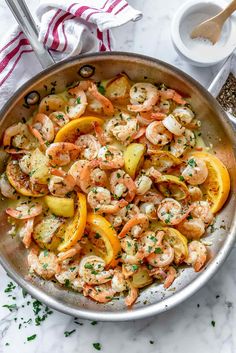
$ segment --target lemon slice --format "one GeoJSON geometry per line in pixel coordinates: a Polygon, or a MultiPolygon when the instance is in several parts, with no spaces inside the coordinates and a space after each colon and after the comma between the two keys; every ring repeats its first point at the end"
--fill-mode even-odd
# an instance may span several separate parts
{"type": "Polygon", "coordinates": [[[47,185],[45,185],[34,183],[32,187],[29,176],[27,174],[23,173],[19,166],[19,162],[15,160],[11,160],[7,165],[6,169],[6,173],[9,183],[14,187],[16,191],[22,195],[27,196],[37,197],[41,197],[47,194],[48,190],[47,185]]]}
{"type": "Polygon", "coordinates": [[[82,238],[84,231],[86,223],[87,212],[86,197],[82,193],[78,193],[77,195],[78,199],[78,205],[77,210],[74,217],[69,221],[68,221],[64,227],[63,241],[62,241],[58,247],[58,252],[66,251],[72,247],[82,238]]]}
{"type": "Polygon", "coordinates": [[[207,199],[211,206],[211,211],[214,213],[218,212],[222,208],[228,197],[230,189],[230,179],[229,174],[224,164],[215,156],[209,153],[205,152],[194,152],[190,155],[198,158],[203,159],[207,165],[208,171],[208,176],[205,182],[200,186],[204,196],[207,199]]]}
{"type": "Polygon", "coordinates": [[[145,146],[142,144],[137,143],[133,143],[129,145],[128,145],[125,151],[124,152],[124,168],[126,172],[127,173],[134,179],[137,172],[141,165],[143,161],[145,150],[145,146]]]}
{"type": "Polygon", "coordinates": [[[166,197],[170,197],[174,198],[179,201],[185,199],[189,194],[188,186],[177,177],[172,175],[163,175],[156,183],[161,193],[166,197]]]}
{"type": "Polygon", "coordinates": [[[158,227],[159,230],[163,230],[165,233],[164,238],[165,242],[166,240],[174,250],[174,261],[176,265],[178,265],[182,263],[188,256],[188,248],[187,244],[188,242],[186,237],[177,230],[175,228],[167,227],[158,227]]]}
{"type": "Polygon", "coordinates": [[[87,224],[86,228],[88,228],[90,232],[90,241],[93,245],[93,250],[97,255],[102,257],[106,263],[108,267],[115,267],[117,264],[121,249],[120,242],[115,231],[110,223],[102,216],[90,213],[87,218],[87,224]]]}
{"type": "Polygon", "coordinates": [[[86,117],[75,119],[71,121],[60,129],[57,134],[55,138],[54,142],[75,142],[75,141],[81,133],[85,134],[89,132],[94,129],[93,124],[93,123],[97,123],[97,124],[101,125],[105,122],[101,119],[96,117],[91,116],[87,116],[89,117],[86,117]]]}
{"type": "Polygon", "coordinates": [[[147,169],[151,167],[155,167],[158,171],[163,172],[172,167],[181,164],[181,160],[173,155],[173,154],[167,151],[164,151],[154,150],[151,155],[150,155],[145,158],[144,165],[144,169],[147,169]]]}

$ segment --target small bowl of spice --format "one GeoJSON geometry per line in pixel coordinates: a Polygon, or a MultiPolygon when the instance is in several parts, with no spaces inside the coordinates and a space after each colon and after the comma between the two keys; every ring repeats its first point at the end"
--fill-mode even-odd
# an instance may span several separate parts
{"type": "Polygon", "coordinates": [[[173,44],[176,50],[181,57],[193,65],[202,67],[214,65],[226,59],[232,53],[236,46],[236,16],[232,15],[225,23],[222,29],[221,37],[217,43],[213,44],[208,40],[201,38],[191,39],[191,31],[200,23],[208,19],[217,14],[229,4],[223,0],[210,0],[212,1],[204,0],[201,1],[197,0],[192,0],[183,4],[178,10],[174,16],[171,27],[171,36],[173,44]]]}
{"type": "Polygon", "coordinates": [[[235,125],[236,121],[236,54],[232,54],[225,63],[211,84],[208,89],[210,93],[214,96],[225,111],[228,115],[231,120],[235,125]]]}

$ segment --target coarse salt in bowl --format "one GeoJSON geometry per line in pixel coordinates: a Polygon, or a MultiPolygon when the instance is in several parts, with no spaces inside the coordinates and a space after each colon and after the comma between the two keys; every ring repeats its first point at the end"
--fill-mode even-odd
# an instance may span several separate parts
{"type": "Polygon", "coordinates": [[[190,63],[196,66],[210,66],[218,63],[228,57],[232,53],[236,46],[236,17],[232,16],[226,21],[222,29],[220,39],[214,46],[209,40],[201,38],[192,39],[190,36],[194,27],[204,21],[217,14],[229,4],[227,2],[219,0],[205,1],[192,0],[185,3],[179,8],[172,21],[171,32],[172,41],[176,50],[180,56],[190,63]]]}

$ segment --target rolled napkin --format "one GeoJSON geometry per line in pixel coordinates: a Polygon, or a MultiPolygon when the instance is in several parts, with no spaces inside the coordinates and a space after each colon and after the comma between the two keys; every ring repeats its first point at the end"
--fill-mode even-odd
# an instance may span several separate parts
{"type": "MultiPolygon", "coordinates": [[[[70,56],[74,56],[81,53],[113,50],[115,45],[111,30],[112,28],[120,26],[132,20],[133,21],[139,20],[142,16],[141,12],[133,8],[124,0],[81,0],[77,2],[70,0],[61,0],[47,1],[43,0],[37,9],[36,14],[39,21],[39,40],[47,47],[54,58],[57,62],[70,56]]],[[[12,95],[21,85],[35,74],[41,71],[42,68],[33,51],[28,40],[24,35],[19,26],[15,26],[3,41],[0,47],[0,109],[12,95]]]]}

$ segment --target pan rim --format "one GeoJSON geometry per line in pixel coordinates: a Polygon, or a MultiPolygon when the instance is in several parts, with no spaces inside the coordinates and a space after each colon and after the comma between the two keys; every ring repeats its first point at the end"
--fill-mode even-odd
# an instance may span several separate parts
{"type": "MultiPolygon", "coordinates": [[[[35,298],[41,301],[54,309],[69,315],[86,319],[104,321],[126,321],[146,318],[166,311],[176,306],[197,292],[209,279],[213,277],[224,262],[232,249],[236,236],[236,223],[233,222],[229,231],[228,236],[222,247],[210,264],[202,271],[196,279],[178,292],[167,298],[157,303],[148,305],[141,308],[135,308],[131,310],[116,312],[99,311],[73,307],[58,300],[45,293],[30,283],[26,281],[23,277],[18,275],[14,269],[5,258],[0,256],[0,263],[11,278],[35,298]]],[[[64,65],[77,62],[81,59],[86,59],[110,57],[127,59],[132,58],[159,65],[166,68],[175,74],[180,75],[190,83],[213,104],[214,104],[219,116],[224,120],[226,132],[231,137],[233,154],[236,158],[236,146],[233,137],[232,123],[215,98],[198,82],[190,76],[172,65],[155,58],[139,54],[122,52],[116,52],[94,53],[81,55],[61,61],[42,71],[23,84],[6,103],[0,111],[1,117],[7,113],[16,97],[20,96],[30,85],[44,76],[55,71],[64,65]]]]}

